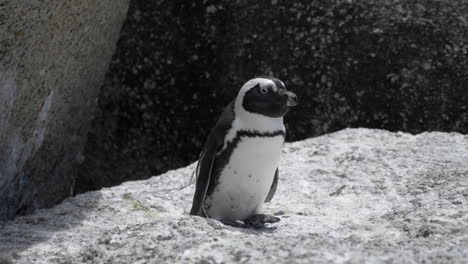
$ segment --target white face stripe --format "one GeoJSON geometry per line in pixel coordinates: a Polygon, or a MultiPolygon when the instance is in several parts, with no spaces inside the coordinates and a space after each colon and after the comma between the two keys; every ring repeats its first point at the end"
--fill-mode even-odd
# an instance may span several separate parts
{"type": "MultiPolygon", "coordinates": [[[[277,80],[283,85],[281,86],[286,87],[284,83],[280,80],[277,80]]],[[[276,88],[276,85],[275,86],[276,88]]],[[[277,89],[278,89],[278,88],[277,87],[277,89]]]]}
{"type": "Polygon", "coordinates": [[[235,116],[235,121],[233,127],[237,126],[241,129],[248,130],[252,130],[260,132],[272,132],[280,130],[284,130],[283,117],[275,118],[265,116],[260,114],[248,112],[243,108],[242,104],[245,93],[258,84],[262,86],[270,86],[275,88],[273,89],[277,89],[273,81],[265,78],[256,78],[251,80],[250,80],[242,86],[240,90],[236,99],[234,108],[235,116]]]}
{"type": "Polygon", "coordinates": [[[241,88],[237,96],[234,109],[236,116],[236,117],[241,116],[247,116],[251,115],[250,119],[251,118],[261,118],[261,115],[250,113],[245,110],[242,105],[243,99],[247,91],[248,91],[254,87],[259,83],[261,87],[265,87],[270,86],[277,88],[273,81],[265,78],[255,78],[246,82],[241,88]]]}
{"type": "Polygon", "coordinates": [[[249,90],[258,84],[261,86],[259,87],[271,87],[275,93],[279,89],[277,88],[275,83],[272,80],[264,78],[254,78],[245,83],[241,88],[239,92],[239,94],[243,93],[244,94],[249,90]]]}
{"type": "Polygon", "coordinates": [[[277,89],[275,83],[271,80],[264,78],[255,78],[245,83],[241,88],[236,99],[234,107],[235,117],[232,126],[228,132],[225,138],[224,142],[224,146],[218,154],[225,149],[228,143],[234,139],[238,131],[243,130],[255,131],[260,132],[275,132],[280,130],[285,131],[285,128],[283,122],[283,117],[275,118],[269,117],[262,115],[246,111],[243,107],[242,104],[245,93],[257,84],[273,87],[273,89],[277,89]]]}

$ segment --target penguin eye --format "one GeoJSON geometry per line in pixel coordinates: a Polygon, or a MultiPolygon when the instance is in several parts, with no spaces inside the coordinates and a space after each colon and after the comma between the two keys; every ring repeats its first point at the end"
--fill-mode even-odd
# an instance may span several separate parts
{"type": "Polygon", "coordinates": [[[260,87],[260,93],[263,94],[267,94],[268,92],[268,87],[260,87]]]}

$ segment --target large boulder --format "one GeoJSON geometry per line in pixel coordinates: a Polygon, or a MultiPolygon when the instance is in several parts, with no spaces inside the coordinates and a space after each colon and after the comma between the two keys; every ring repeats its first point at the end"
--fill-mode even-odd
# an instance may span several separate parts
{"type": "Polygon", "coordinates": [[[468,137],[457,133],[425,133],[413,136],[405,133],[392,133],[383,130],[347,129],[339,132],[302,141],[286,144],[279,168],[280,173],[278,190],[271,203],[267,204],[265,212],[279,216],[281,220],[274,229],[248,230],[225,226],[218,221],[189,215],[194,186],[188,184],[195,164],[143,181],[128,182],[116,187],[78,195],[51,209],[47,209],[0,225],[0,263],[3,255],[4,263],[248,263],[468,263],[468,137]]]}
{"type": "Polygon", "coordinates": [[[83,0],[45,1],[13,0],[0,3],[0,87],[0,219],[10,218],[15,215],[30,212],[36,208],[51,206],[73,193],[77,165],[83,161],[83,148],[92,114],[96,104],[98,93],[117,41],[120,30],[126,15],[128,0],[113,0],[101,1],[83,0]]]}
{"type": "Polygon", "coordinates": [[[468,23],[468,0],[446,1],[435,0],[421,1],[406,0],[348,1],[298,1],[276,0],[250,1],[201,1],[133,0],[113,62],[100,96],[99,107],[85,152],[85,159],[77,184],[78,192],[115,184],[127,180],[144,178],[195,160],[209,131],[225,105],[233,98],[243,82],[257,74],[271,74],[283,79],[289,88],[300,96],[300,105],[287,116],[288,140],[296,140],[348,127],[361,126],[416,133],[428,130],[468,132],[468,23]]]}

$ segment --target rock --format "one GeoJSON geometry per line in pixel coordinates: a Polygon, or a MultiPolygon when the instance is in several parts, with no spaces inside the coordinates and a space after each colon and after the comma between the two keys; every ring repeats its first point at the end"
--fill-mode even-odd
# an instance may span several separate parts
{"type": "Polygon", "coordinates": [[[454,1],[429,0],[425,1],[402,0],[352,1],[333,0],[327,1],[204,1],[133,0],[113,61],[99,100],[99,108],[90,133],[85,153],[86,160],[80,170],[77,185],[78,192],[114,185],[126,180],[140,179],[188,164],[196,159],[207,135],[224,107],[234,96],[243,83],[255,75],[272,74],[284,80],[288,88],[297,93],[301,104],[287,115],[288,140],[298,140],[331,132],[348,127],[366,127],[417,133],[429,130],[468,133],[468,35],[468,0],[454,1]]]}
{"type": "Polygon", "coordinates": [[[417,135],[365,129],[346,129],[339,132],[297,142],[286,144],[280,164],[280,177],[277,194],[264,210],[281,218],[280,222],[266,230],[246,230],[226,226],[215,220],[188,215],[194,188],[188,185],[195,164],[143,181],[127,182],[119,186],[78,195],[51,209],[41,210],[34,214],[3,223],[0,227],[0,250],[5,258],[13,259],[17,263],[297,263],[466,263],[468,259],[468,136],[455,133],[424,133],[417,135]]]}
{"type": "Polygon", "coordinates": [[[0,3],[0,87],[0,219],[8,219],[17,214],[24,214],[39,208],[51,206],[73,193],[77,165],[83,162],[83,148],[92,114],[96,104],[97,96],[117,40],[128,6],[128,0],[108,1],[35,1],[13,0],[0,3]]]}

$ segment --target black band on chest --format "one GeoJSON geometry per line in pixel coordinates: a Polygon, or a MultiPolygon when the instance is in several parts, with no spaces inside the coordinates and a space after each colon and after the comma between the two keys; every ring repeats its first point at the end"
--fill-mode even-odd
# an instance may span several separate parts
{"type": "Polygon", "coordinates": [[[237,138],[237,142],[241,137],[275,137],[281,135],[284,137],[285,137],[285,131],[281,130],[276,131],[272,132],[264,132],[245,130],[241,130],[237,132],[235,137],[233,141],[231,142],[234,142],[237,138]]]}

